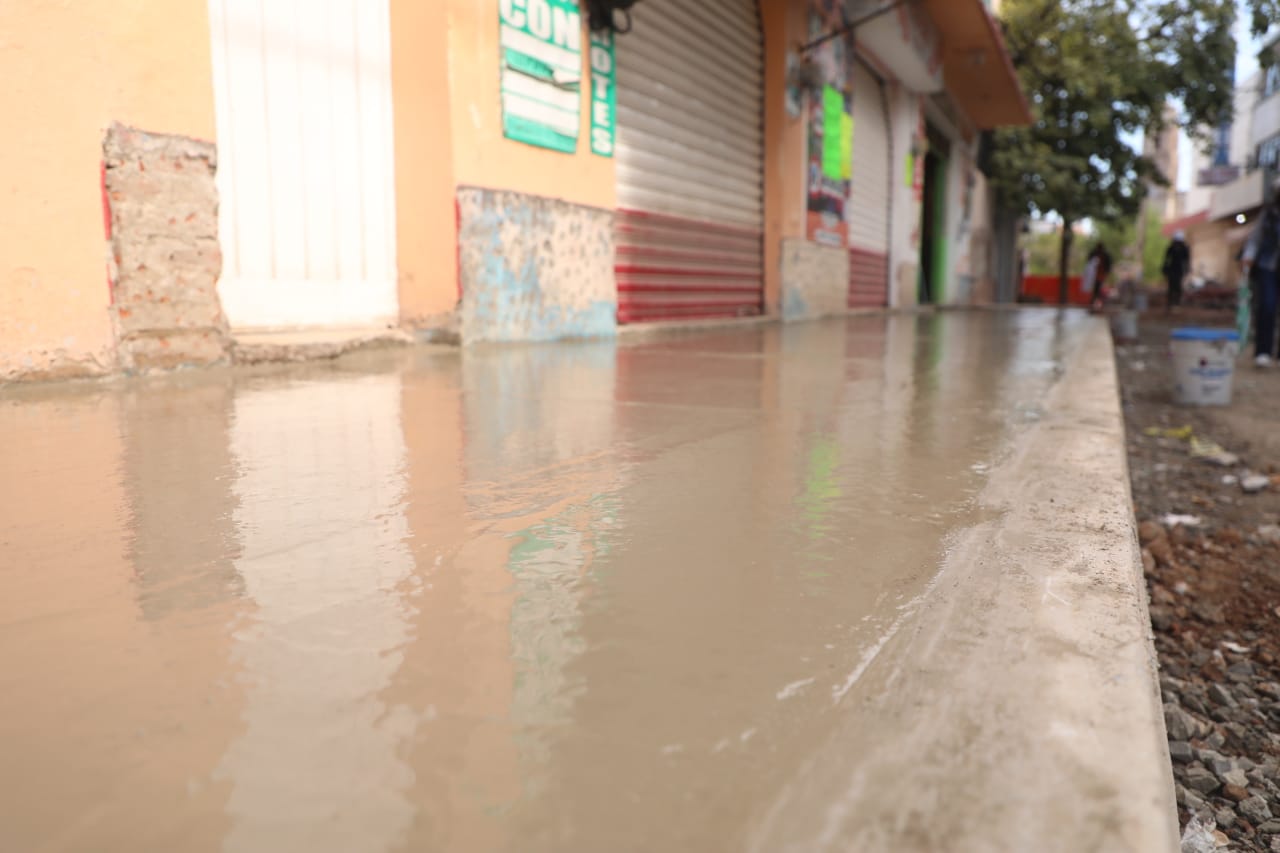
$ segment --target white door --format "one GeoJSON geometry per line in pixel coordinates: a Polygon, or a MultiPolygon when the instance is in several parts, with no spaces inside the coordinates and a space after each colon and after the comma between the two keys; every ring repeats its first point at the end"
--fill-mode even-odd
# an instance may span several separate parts
{"type": "Polygon", "coordinates": [[[388,0],[209,0],[218,143],[218,182],[223,270],[218,292],[232,328],[284,328],[306,326],[364,326],[391,323],[397,319],[389,15],[388,0]]]}

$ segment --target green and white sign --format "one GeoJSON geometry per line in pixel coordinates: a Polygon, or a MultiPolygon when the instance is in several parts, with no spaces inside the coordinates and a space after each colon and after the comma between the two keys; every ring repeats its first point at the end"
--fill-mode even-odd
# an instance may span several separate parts
{"type": "Polygon", "coordinates": [[[582,26],[577,0],[500,0],[500,24],[502,107],[504,134],[508,138],[531,145],[569,153],[576,151],[580,125],[582,63],[581,58],[582,26]]]}
{"type": "Polygon", "coordinates": [[[613,157],[615,142],[616,114],[616,91],[614,37],[612,31],[601,34],[592,34],[590,40],[591,88],[591,149],[593,153],[606,157],[613,157]]]}

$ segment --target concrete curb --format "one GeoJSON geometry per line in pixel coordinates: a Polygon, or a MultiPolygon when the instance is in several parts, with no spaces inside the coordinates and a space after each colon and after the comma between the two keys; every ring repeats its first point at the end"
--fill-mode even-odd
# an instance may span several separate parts
{"type": "Polygon", "coordinates": [[[333,359],[357,350],[409,346],[415,343],[414,335],[399,329],[324,332],[272,333],[238,336],[231,343],[231,359],[233,364],[244,365],[297,362],[322,359],[333,359]]]}
{"type": "Polygon", "coordinates": [[[995,469],[979,502],[998,517],[964,531],[952,545],[936,580],[908,623],[884,645],[854,689],[863,706],[827,743],[825,758],[794,781],[761,827],[752,849],[934,851],[1175,851],[1179,844],[1175,798],[1128,476],[1124,434],[1112,348],[1105,323],[1096,321],[1055,385],[1042,418],[1019,435],[1009,456],[995,469]],[[803,803],[837,799],[825,826],[815,828],[803,803]]]}

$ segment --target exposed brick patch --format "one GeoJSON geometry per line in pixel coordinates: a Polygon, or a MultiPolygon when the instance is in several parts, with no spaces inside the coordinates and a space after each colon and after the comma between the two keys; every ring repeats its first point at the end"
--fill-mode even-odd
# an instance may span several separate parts
{"type": "Polygon", "coordinates": [[[218,200],[215,182],[216,150],[213,144],[177,136],[150,133],[113,123],[104,139],[104,188],[108,207],[114,318],[121,364],[126,369],[166,368],[184,365],[206,365],[227,360],[230,338],[215,286],[222,267],[217,224],[218,200]]]}

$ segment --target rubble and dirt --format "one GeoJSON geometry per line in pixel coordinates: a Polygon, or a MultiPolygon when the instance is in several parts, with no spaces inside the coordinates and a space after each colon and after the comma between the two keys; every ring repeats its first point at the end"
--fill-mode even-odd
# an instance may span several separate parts
{"type": "Polygon", "coordinates": [[[1232,326],[1232,316],[1224,313],[1167,318],[1148,315],[1137,343],[1117,346],[1135,514],[1138,519],[1180,821],[1189,838],[1211,830],[1221,850],[1280,851],[1280,477],[1279,371],[1257,371],[1242,358],[1237,369],[1234,400],[1230,407],[1197,409],[1174,406],[1167,342],[1172,325],[1232,326]]]}

